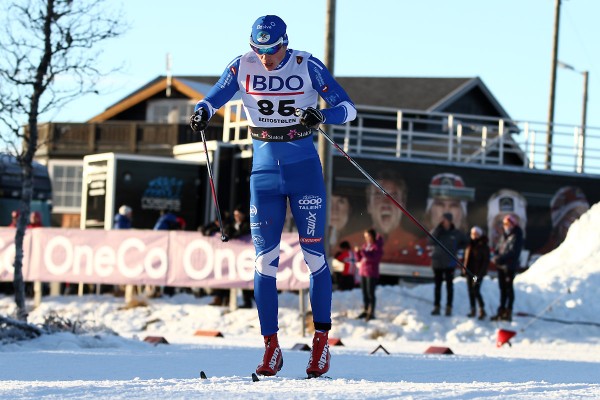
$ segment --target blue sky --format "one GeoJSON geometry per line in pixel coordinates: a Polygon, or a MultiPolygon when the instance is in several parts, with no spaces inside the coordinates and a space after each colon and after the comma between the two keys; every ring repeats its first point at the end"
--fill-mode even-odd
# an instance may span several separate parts
{"type": "MultiPolygon", "coordinates": [[[[513,119],[544,122],[547,118],[550,86],[551,52],[555,0],[419,0],[374,0],[368,1],[337,0],[335,72],[338,76],[446,77],[480,77],[513,119]]],[[[116,7],[123,5],[125,18],[131,26],[125,35],[108,43],[99,64],[105,70],[123,64],[122,70],[103,82],[100,95],[90,95],[47,117],[57,121],[85,121],[159,75],[165,75],[166,54],[171,53],[173,75],[220,75],[228,62],[249,49],[247,42],[252,22],[260,15],[277,14],[287,22],[291,48],[309,51],[323,59],[326,0],[295,2],[280,0],[211,2],[187,0],[163,2],[107,0],[116,7]]],[[[559,59],[581,70],[588,70],[590,74],[588,109],[588,126],[600,127],[600,54],[598,42],[600,38],[600,0],[562,0],[559,59]]],[[[559,68],[557,78],[555,122],[579,125],[581,118],[583,86],[582,74],[559,68]]]]}

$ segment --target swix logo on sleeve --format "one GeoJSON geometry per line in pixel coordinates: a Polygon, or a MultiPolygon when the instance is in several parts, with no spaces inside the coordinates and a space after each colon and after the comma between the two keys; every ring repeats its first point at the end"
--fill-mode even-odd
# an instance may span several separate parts
{"type": "Polygon", "coordinates": [[[305,94],[301,89],[304,87],[304,82],[301,76],[297,75],[291,75],[286,77],[274,76],[250,75],[246,75],[245,88],[246,93],[251,94],[270,95],[279,96],[305,94]]]}

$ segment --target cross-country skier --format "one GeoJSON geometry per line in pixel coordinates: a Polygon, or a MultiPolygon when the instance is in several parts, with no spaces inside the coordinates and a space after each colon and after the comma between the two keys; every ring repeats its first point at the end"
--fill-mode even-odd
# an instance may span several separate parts
{"type": "Polygon", "coordinates": [[[329,371],[330,359],[328,333],[331,328],[331,309],[332,287],[330,271],[325,257],[326,195],[321,166],[312,135],[312,129],[323,123],[342,124],[355,118],[356,110],[348,95],[334,79],[323,63],[307,52],[289,49],[285,22],[275,14],[259,17],[253,24],[250,39],[251,51],[234,59],[226,68],[220,79],[204,99],[197,104],[191,119],[192,130],[203,131],[216,111],[240,91],[253,143],[253,166],[250,181],[251,198],[250,211],[251,233],[256,252],[254,285],[255,297],[265,348],[263,359],[256,369],[257,374],[274,375],[282,368],[283,359],[278,340],[278,298],[276,284],[281,235],[285,219],[288,200],[298,230],[300,243],[310,274],[310,295],[315,331],[310,359],[306,371],[309,376],[319,376],[329,371]],[[323,110],[316,109],[319,95],[331,106],[323,110]]]}

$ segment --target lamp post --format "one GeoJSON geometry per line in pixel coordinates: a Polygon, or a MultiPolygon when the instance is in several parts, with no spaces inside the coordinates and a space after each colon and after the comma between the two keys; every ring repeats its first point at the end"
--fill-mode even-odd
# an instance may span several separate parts
{"type": "Polygon", "coordinates": [[[547,128],[545,163],[545,169],[551,169],[552,152],[553,132],[554,117],[555,97],[557,61],[558,51],[559,34],[560,14],[561,0],[555,0],[554,26],[553,35],[552,58],[550,85],[549,106],[547,128]]]}
{"type": "Polygon", "coordinates": [[[589,71],[580,71],[576,69],[572,66],[568,64],[558,61],[556,66],[566,69],[571,70],[582,75],[583,77],[583,97],[582,106],[581,131],[581,151],[582,167],[583,165],[583,161],[585,154],[585,133],[587,121],[587,105],[588,91],[589,75],[589,71]]]}

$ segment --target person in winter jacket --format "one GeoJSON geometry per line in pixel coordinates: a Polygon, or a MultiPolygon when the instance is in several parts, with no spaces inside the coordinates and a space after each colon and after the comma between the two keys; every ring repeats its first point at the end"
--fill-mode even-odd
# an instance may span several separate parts
{"type": "MultiPolygon", "coordinates": [[[[446,317],[452,315],[453,295],[453,284],[454,274],[457,264],[456,260],[430,238],[428,244],[433,245],[432,260],[432,266],[434,274],[434,307],[430,315],[440,315],[441,295],[442,282],[446,281],[446,287],[447,297],[445,313],[446,317]]],[[[441,223],[433,230],[432,235],[448,250],[457,255],[458,251],[464,249],[467,244],[468,240],[465,234],[458,230],[453,223],[453,214],[444,212],[441,223]]]]}
{"type": "Polygon", "coordinates": [[[473,275],[467,275],[467,283],[469,299],[471,311],[467,316],[471,318],[476,317],[476,302],[479,307],[479,320],[486,318],[485,305],[480,290],[483,279],[487,272],[490,259],[490,250],[488,244],[488,238],[483,232],[481,228],[477,226],[472,226],[470,233],[470,241],[465,250],[464,263],[465,268],[473,275]],[[474,282],[474,276],[476,279],[474,282]]]}
{"type": "Polygon", "coordinates": [[[180,229],[178,224],[177,217],[174,213],[166,211],[161,211],[160,215],[153,228],[153,230],[178,230],[180,229]]]}
{"type": "Polygon", "coordinates": [[[117,214],[115,215],[113,229],[132,229],[132,208],[126,205],[122,205],[119,209],[117,214]]]}
{"type": "Polygon", "coordinates": [[[334,270],[335,281],[337,282],[339,290],[353,290],[355,283],[356,261],[356,255],[348,241],[344,241],[339,245],[339,250],[335,255],[332,263],[334,270]]]}
{"type": "Polygon", "coordinates": [[[30,214],[30,218],[29,223],[26,228],[36,228],[41,227],[43,226],[42,221],[42,216],[40,212],[38,211],[32,211],[30,214]]]}
{"type": "Polygon", "coordinates": [[[20,212],[17,210],[13,210],[11,213],[11,223],[7,226],[10,227],[15,228],[17,227],[18,219],[20,212]]]}
{"type": "Polygon", "coordinates": [[[493,260],[497,267],[499,288],[500,292],[500,303],[497,314],[490,318],[495,321],[500,320],[512,321],[512,310],[515,298],[514,293],[513,284],[516,273],[520,265],[520,256],[523,246],[523,232],[515,216],[510,213],[503,218],[503,235],[497,245],[493,260]]]}
{"type": "Polygon", "coordinates": [[[384,239],[373,229],[364,230],[364,236],[365,242],[361,248],[356,247],[355,250],[357,257],[359,268],[359,274],[361,278],[361,287],[363,295],[363,311],[358,318],[363,318],[367,321],[375,318],[376,290],[380,275],[379,269],[379,265],[383,255],[383,251],[384,239]]]}

